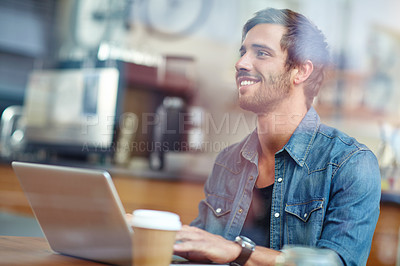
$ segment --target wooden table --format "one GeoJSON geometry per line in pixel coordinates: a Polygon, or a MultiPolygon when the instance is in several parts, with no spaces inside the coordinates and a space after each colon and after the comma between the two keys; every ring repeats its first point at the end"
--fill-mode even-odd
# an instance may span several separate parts
{"type": "Polygon", "coordinates": [[[36,266],[59,266],[68,265],[81,266],[104,265],[103,264],[62,255],[55,253],[51,250],[47,242],[44,238],[30,237],[0,236],[0,265],[8,266],[11,265],[16,266],[20,265],[27,266],[25,265],[36,266]]]}

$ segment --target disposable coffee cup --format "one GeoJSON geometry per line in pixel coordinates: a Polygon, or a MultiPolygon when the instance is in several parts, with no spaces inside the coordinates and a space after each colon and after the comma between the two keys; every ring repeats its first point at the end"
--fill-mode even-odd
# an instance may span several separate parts
{"type": "Polygon", "coordinates": [[[173,247],[175,240],[176,232],[180,230],[182,225],[179,217],[177,214],[169,212],[152,210],[146,210],[140,209],[133,212],[132,222],[133,232],[133,253],[132,251],[133,259],[133,266],[166,266],[170,265],[173,253],[173,247]]]}

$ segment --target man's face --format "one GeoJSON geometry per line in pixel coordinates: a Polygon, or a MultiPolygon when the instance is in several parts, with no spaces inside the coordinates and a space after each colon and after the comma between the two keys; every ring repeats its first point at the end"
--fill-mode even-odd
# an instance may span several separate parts
{"type": "Polygon", "coordinates": [[[269,112],[275,109],[283,99],[289,95],[290,89],[290,74],[285,67],[287,52],[281,50],[280,41],[282,36],[285,32],[284,26],[273,24],[258,24],[251,29],[247,34],[242,44],[240,51],[241,57],[235,65],[236,71],[236,81],[239,92],[239,103],[241,108],[260,114],[269,112]]]}

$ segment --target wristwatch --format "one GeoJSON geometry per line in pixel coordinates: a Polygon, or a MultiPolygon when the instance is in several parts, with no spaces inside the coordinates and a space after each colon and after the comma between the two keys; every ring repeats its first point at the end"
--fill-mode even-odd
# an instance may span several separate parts
{"type": "Polygon", "coordinates": [[[231,266],[243,266],[247,261],[252,253],[255,249],[256,244],[251,240],[248,238],[244,236],[237,236],[235,239],[235,243],[239,244],[242,248],[242,250],[238,257],[233,261],[228,264],[231,266]]]}

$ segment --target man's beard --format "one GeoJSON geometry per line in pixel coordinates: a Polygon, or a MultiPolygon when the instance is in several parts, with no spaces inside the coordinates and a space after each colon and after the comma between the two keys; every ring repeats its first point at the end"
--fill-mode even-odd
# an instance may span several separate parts
{"type": "Polygon", "coordinates": [[[259,87],[251,98],[239,95],[239,104],[242,109],[247,110],[253,112],[257,114],[266,113],[273,111],[282,101],[284,99],[289,95],[290,89],[290,75],[289,71],[279,75],[272,76],[271,74],[268,78],[267,84],[263,87],[259,87]]]}

